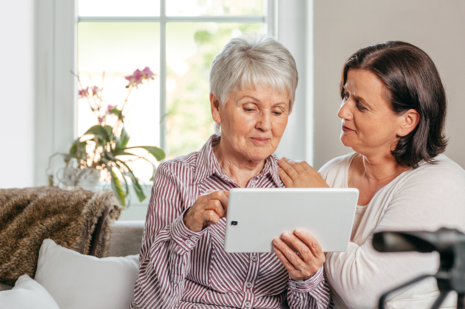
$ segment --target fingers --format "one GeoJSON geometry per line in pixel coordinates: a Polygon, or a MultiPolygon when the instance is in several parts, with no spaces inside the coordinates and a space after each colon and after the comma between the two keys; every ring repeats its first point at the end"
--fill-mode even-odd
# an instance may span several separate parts
{"type": "MultiPolygon", "coordinates": [[[[302,262],[302,261],[292,249],[283,242],[284,241],[278,238],[274,238],[276,239],[273,239],[273,248],[275,252],[279,252],[281,255],[280,261],[281,260],[288,270],[294,270],[298,269],[298,268],[302,262]]],[[[280,255],[277,256],[280,257],[280,255]]]]}
{"type": "Polygon", "coordinates": [[[282,170],[293,179],[297,177],[298,175],[297,171],[294,168],[294,167],[289,164],[286,158],[283,158],[278,161],[279,166],[283,169],[282,170]]]}
{"type": "Polygon", "coordinates": [[[315,171],[313,167],[305,161],[303,161],[300,163],[301,165],[304,169],[304,170],[309,171],[315,171]]]}
{"type": "Polygon", "coordinates": [[[302,163],[303,161],[288,160],[287,163],[291,165],[299,174],[301,173],[305,173],[306,171],[307,170],[303,168],[302,163]]]}
{"type": "Polygon", "coordinates": [[[221,217],[213,210],[207,210],[203,212],[202,213],[202,221],[204,222],[203,227],[207,226],[211,224],[217,223],[220,219],[221,217]]]}
{"type": "Polygon", "coordinates": [[[283,233],[282,237],[280,238],[295,252],[297,252],[299,257],[308,264],[313,263],[314,263],[315,259],[315,258],[310,248],[297,237],[293,234],[287,233],[283,233]]]}
{"type": "Polygon", "coordinates": [[[304,243],[309,250],[311,250],[312,255],[322,263],[324,263],[325,257],[324,253],[321,247],[315,237],[314,237],[308,232],[304,230],[296,229],[293,234],[303,243],[304,243]]]}
{"type": "Polygon", "coordinates": [[[209,195],[210,199],[210,201],[214,203],[216,205],[220,206],[221,210],[221,215],[218,211],[218,215],[220,215],[220,217],[225,216],[226,216],[228,206],[228,202],[229,192],[227,191],[216,191],[209,195]],[[218,205],[215,201],[218,201],[219,203],[218,205]]]}
{"type": "Polygon", "coordinates": [[[290,263],[286,257],[277,246],[277,244],[276,246],[273,240],[273,249],[275,253],[280,260],[288,271],[290,273],[295,271],[294,265],[290,263]]]}
{"type": "Polygon", "coordinates": [[[291,278],[295,280],[305,280],[313,276],[323,264],[325,260],[325,258],[317,241],[307,232],[296,230],[293,234],[287,233],[283,233],[280,238],[275,238],[273,241],[273,249],[281,261],[288,271],[291,278]],[[307,242],[312,245],[311,246],[307,246],[307,242]]]}
{"type": "Polygon", "coordinates": [[[293,180],[289,176],[282,168],[278,168],[278,173],[281,179],[286,187],[289,188],[293,187],[293,180]]]}

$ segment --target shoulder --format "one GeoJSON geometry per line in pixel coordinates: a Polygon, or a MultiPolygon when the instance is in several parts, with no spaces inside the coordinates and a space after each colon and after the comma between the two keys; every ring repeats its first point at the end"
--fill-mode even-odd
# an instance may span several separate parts
{"type": "Polygon", "coordinates": [[[463,231],[465,222],[465,178],[465,171],[456,163],[444,155],[436,156],[435,163],[430,163],[422,162],[417,168],[406,171],[383,189],[383,194],[378,195],[380,203],[385,200],[388,206],[386,216],[396,216],[396,222],[390,227],[401,228],[405,229],[406,226],[413,229],[419,229],[434,230],[442,227],[457,228],[463,231]]]}
{"type": "Polygon", "coordinates": [[[447,186],[460,186],[462,189],[465,188],[465,170],[452,160],[444,155],[438,155],[432,163],[421,162],[418,168],[408,171],[406,177],[410,182],[423,183],[429,183],[438,186],[444,185],[447,186]]]}
{"type": "Polygon", "coordinates": [[[157,176],[162,177],[177,178],[187,180],[187,178],[192,178],[195,172],[195,168],[197,164],[197,159],[200,152],[193,152],[187,155],[177,157],[163,162],[158,166],[155,178],[157,178],[157,176]]]}

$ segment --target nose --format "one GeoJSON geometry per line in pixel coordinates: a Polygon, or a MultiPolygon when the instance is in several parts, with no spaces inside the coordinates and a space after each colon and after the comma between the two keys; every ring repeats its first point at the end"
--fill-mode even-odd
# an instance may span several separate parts
{"type": "Polygon", "coordinates": [[[270,131],[272,127],[271,120],[271,115],[268,113],[266,113],[262,112],[261,114],[260,112],[257,121],[256,128],[263,132],[265,132],[270,131]]]}
{"type": "Polygon", "coordinates": [[[351,99],[349,97],[349,100],[345,101],[343,100],[341,104],[341,106],[338,112],[338,117],[341,119],[349,120],[352,118],[352,114],[350,109],[350,105],[349,103],[351,99]]]}

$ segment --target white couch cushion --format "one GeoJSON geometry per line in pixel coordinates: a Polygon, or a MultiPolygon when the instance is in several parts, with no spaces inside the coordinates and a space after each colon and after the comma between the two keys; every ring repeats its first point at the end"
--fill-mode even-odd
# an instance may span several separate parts
{"type": "Polygon", "coordinates": [[[13,289],[0,292],[0,308],[5,309],[60,309],[52,297],[39,283],[32,279],[27,275],[22,275],[17,280],[13,289]]]}
{"type": "Polygon", "coordinates": [[[35,280],[45,288],[55,300],[61,309],[127,309],[132,301],[134,285],[138,275],[138,255],[123,257],[116,257],[98,258],[84,255],[57,245],[52,239],[45,239],[40,249],[35,280]]]}

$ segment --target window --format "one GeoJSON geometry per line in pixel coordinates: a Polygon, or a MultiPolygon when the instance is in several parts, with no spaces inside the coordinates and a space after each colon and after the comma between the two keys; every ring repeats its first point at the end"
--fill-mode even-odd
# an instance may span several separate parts
{"type": "MultiPolygon", "coordinates": [[[[131,0],[78,0],[77,52],[78,70],[83,87],[95,85],[104,88],[103,97],[109,104],[122,106],[127,93],[125,76],[131,74],[136,69],[142,69],[148,65],[157,76],[151,83],[140,86],[138,90],[130,95],[126,108],[131,136],[129,146],[144,145],[156,145],[164,149],[168,159],[199,150],[214,130],[209,105],[209,89],[208,76],[211,63],[214,57],[229,40],[246,32],[274,33],[273,0],[131,0]],[[104,80],[101,72],[105,71],[104,80]]],[[[97,122],[86,100],[78,100],[77,134],[81,135],[92,125],[97,122]]],[[[135,175],[143,181],[148,181],[152,175],[149,163],[140,160],[132,163],[135,175]]]]}
{"type": "MultiPolygon", "coordinates": [[[[156,79],[132,94],[130,104],[134,104],[128,115],[132,126],[132,144],[150,143],[158,145],[165,149],[170,157],[198,149],[213,130],[208,105],[208,96],[203,95],[208,89],[208,73],[211,59],[230,38],[250,29],[262,30],[275,37],[289,49],[296,61],[299,73],[299,85],[296,92],[296,102],[285,133],[276,152],[278,156],[286,156],[313,163],[313,5],[311,1],[241,0],[107,0],[42,1],[37,7],[36,34],[41,39],[36,41],[36,53],[35,160],[34,169],[35,185],[42,186],[48,183],[47,173],[57,174],[63,166],[63,161],[48,159],[55,153],[67,153],[72,141],[87,127],[96,123],[85,102],[77,101],[76,90],[76,79],[69,73],[80,71],[83,81],[90,76],[95,84],[101,85],[101,72],[105,70],[105,96],[108,101],[121,100],[124,95],[126,81],[121,77],[147,65],[159,75],[156,79]],[[136,121],[139,114],[142,120],[136,121]]],[[[122,213],[121,220],[144,220],[147,210],[148,198],[141,204],[133,195],[130,208],[122,213]]],[[[138,176],[146,180],[148,176],[143,166],[135,168],[138,176]]],[[[151,182],[143,186],[146,196],[150,196],[151,182]]]]}

